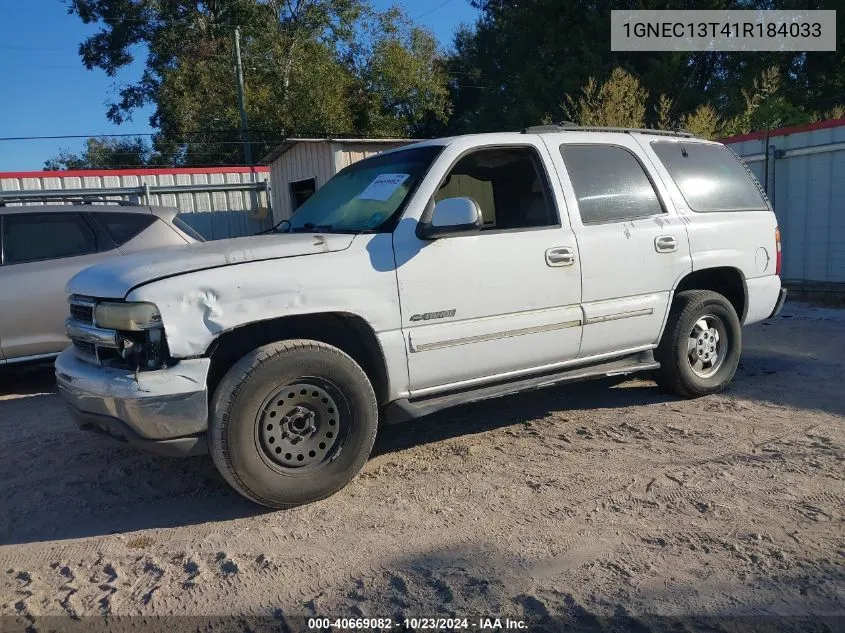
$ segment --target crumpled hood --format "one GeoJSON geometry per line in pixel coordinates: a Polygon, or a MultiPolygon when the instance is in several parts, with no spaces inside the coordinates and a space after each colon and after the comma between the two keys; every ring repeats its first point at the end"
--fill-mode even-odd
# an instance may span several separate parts
{"type": "Polygon", "coordinates": [[[256,261],[317,254],[343,250],[349,247],[355,236],[350,234],[274,234],[237,238],[156,249],[113,259],[88,268],[75,275],[67,284],[66,291],[71,294],[105,298],[124,298],[132,288],[160,279],[180,274],[256,261]]]}

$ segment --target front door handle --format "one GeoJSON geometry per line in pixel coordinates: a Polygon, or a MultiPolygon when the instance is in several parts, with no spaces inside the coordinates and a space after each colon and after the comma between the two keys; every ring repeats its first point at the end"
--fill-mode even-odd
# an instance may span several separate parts
{"type": "Polygon", "coordinates": [[[547,264],[552,267],[560,267],[572,265],[575,263],[575,255],[574,250],[568,247],[559,247],[546,250],[545,257],[547,264]]]}
{"type": "Polygon", "coordinates": [[[656,251],[662,253],[675,251],[678,245],[677,239],[673,236],[659,236],[655,238],[655,247],[656,251]]]}

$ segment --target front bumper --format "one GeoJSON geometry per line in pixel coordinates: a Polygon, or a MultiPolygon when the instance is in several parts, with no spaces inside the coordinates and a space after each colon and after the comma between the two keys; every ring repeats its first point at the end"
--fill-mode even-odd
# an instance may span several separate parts
{"type": "Polygon", "coordinates": [[[90,364],[78,358],[73,348],[69,348],[58,357],[55,364],[58,389],[67,404],[74,419],[81,428],[99,431],[143,449],[170,455],[188,455],[206,452],[205,434],[208,423],[208,404],[206,380],[210,364],[210,359],[185,360],[167,369],[139,372],[136,379],[135,372],[90,364]]]}

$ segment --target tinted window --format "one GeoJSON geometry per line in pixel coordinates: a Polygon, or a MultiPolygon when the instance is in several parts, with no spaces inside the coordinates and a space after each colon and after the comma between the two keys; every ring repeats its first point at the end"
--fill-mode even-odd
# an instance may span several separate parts
{"type": "Polygon", "coordinates": [[[577,198],[582,222],[586,224],[620,221],[664,213],[653,186],[637,158],[624,148],[604,145],[562,145],[560,149],[577,198]]]}
{"type": "Polygon", "coordinates": [[[754,210],[767,210],[766,203],[758,183],[740,160],[729,150],[721,145],[661,141],[650,143],[653,149],[679,188],[691,210],[702,212],[754,210]]]}
{"type": "Polygon", "coordinates": [[[157,220],[155,216],[149,214],[131,213],[96,213],[92,214],[116,246],[121,246],[139,234],[157,220]]]}
{"type": "Polygon", "coordinates": [[[97,252],[97,247],[95,234],[78,213],[34,213],[32,214],[10,214],[3,217],[3,264],[10,264],[41,260],[70,257],[97,252]]]}
{"type": "Polygon", "coordinates": [[[496,229],[501,230],[556,225],[558,221],[556,212],[550,202],[550,196],[545,176],[534,149],[523,147],[480,150],[467,155],[457,162],[434,197],[436,202],[447,198],[464,197],[473,199],[481,209],[485,229],[496,229]]]}

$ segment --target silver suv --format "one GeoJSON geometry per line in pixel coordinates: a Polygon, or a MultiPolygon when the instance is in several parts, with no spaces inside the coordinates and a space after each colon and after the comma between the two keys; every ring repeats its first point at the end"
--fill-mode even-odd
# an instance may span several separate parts
{"type": "Polygon", "coordinates": [[[203,239],[177,216],[178,209],[122,205],[73,204],[67,205],[0,207],[0,298],[0,365],[49,358],[58,354],[69,344],[66,334],[67,301],[64,289],[69,279],[84,268],[103,261],[144,250],[167,246],[183,246],[203,239]]]}

